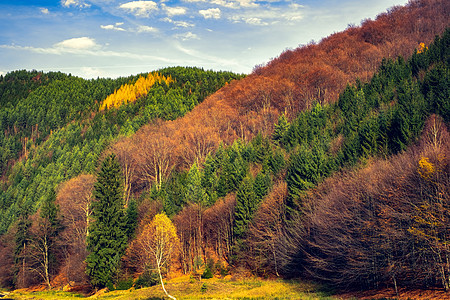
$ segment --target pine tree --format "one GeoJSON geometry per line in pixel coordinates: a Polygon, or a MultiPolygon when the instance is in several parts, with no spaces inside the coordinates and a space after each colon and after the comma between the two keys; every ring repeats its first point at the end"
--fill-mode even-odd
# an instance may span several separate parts
{"type": "Polygon", "coordinates": [[[278,122],[274,127],[274,132],[272,137],[274,141],[276,141],[280,143],[282,142],[284,137],[290,126],[290,125],[284,113],[278,118],[278,122]]]}
{"type": "Polygon", "coordinates": [[[126,210],[126,226],[127,236],[128,238],[132,238],[136,229],[137,225],[138,212],[136,200],[132,199],[131,199],[126,210]]]}
{"type": "Polygon", "coordinates": [[[235,219],[234,223],[233,232],[236,238],[241,238],[245,232],[248,224],[251,220],[254,211],[256,206],[256,195],[254,191],[254,183],[252,177],[246,176],[240,185],[236,195],[235,219]]]}
{"type": "Polygon", "coordinates": [[[87,239],[88,250],[90,253],[87,258],[87,272],[93,285],[97,287],[103,287],[112,282],[118,270],[120,260],[126,247],[127,239],[126,221],[123,204],[123,192],[121,174],[119,164],[114,154],[112,154],[104,160],[94,188],[94,200],[91,207],[93,221],[89,229],[89,235],[87,239]]]}
{"type": "Polygon", "coordinates": [[[268,172],[263,170],[263,172],[258,173],[255,179],[254,186],[254,191],[258,204],[268,192],[270,187],[271,181],[271,180],[270,176],[268,172]]]}

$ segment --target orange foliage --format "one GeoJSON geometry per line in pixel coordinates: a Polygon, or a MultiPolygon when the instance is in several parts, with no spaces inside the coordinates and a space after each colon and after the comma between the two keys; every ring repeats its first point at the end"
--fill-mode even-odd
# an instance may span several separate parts
{"type": "MultiPolygon", "coordinates": [[[[136,148],[134,155],[139,163],[146,156],[147,160],[159,158],[163,167],[167,167],[166,172],[158,172],[147,170],[140,170],[141,179],[147,178],[146,183],[154,182],[157,186],[168,174],[171,169],[186,169],[197,160],[202,161],[208,152],[215,151],[220,143],[227,145],[231,144],[238,138],[249,140],[260,132],[264,134],[270,134],[280,114],[284,113],[289,118],[294,118],[300,111],[310,108],[315,101],[323,104],[336,102],[339,95],[348,83],[354,82],[358,78],[364,81],[369,79],[377,69],[383,57],[410,56],[417,46],[417,41],[431,42],[435,35],[441,33],[449,22],[444,13],[450,9],[448,1],[436,0],[412,1],[404,7],[396,7],[378,16],[376,20],[365,20],[360,27],[350,27],[345,31],[333,34],[317,44],[311,44],[292,50],[287,50],[265,66],[258,66],[252,74],[241,80],[232,82],[205,100],[182,118],[173,121],[157,122],[146,126],[138,131],[137,135],[124,141],[143,146],[136,148]],[[159,144],[171,150],[170,158],[162,152],[161,147],[152,145],[159,144]],[[165,162],[164,156],[172,162],[168,166],[165,162]]],[[[153,163],[147,165],[155,169],[153,163]]],[[[141,190],[142,186],[134,191],[141,190]]]]}
{"type": "Polygon", "coordinates": [[[103,110],[107,108],[116,107],[116,108],[122,105],[130,102],[134,102],[141,97],[146,96],[151,87],[155,84],[164,82],[168,85],[174,81],[170,76],[168,77],[163,76],[157,73],[149,73],[147,77],[140,76],[137,81],[133,84],[127,84],[123,85],[117,90],[112,94],[105,99],[100,106],[100,110],[103,110]]]}

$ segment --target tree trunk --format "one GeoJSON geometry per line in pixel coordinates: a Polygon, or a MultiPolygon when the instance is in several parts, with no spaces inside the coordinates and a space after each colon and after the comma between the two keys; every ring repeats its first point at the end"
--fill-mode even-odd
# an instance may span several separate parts
{"type": "Polygon", "coordinates": [[[167,290],[166,290],[164,285],[162,276],[161,271],[160,265],[158,262],[157,268],[158,266],[158,271],[161,283],[162,288],[166,295],[171,299],[176,300],[176,298],[175,297],[168,294],[167,290]]]}

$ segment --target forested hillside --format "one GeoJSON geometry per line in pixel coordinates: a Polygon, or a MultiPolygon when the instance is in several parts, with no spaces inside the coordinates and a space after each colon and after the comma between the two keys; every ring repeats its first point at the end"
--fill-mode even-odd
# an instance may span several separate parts
{"type": "Polygon", "coordinates": [[[48,193],[60,183],[83,173],[95,173],[99,156],[111,142],[119,137],[132,134],[142,126],[150,121],[159,119],[170,120],[182,116],[200,102],[227,82],[240,76],[227,72],[215,72],[192,68],[167,68],[159,71],[160,76],[172,76],[171,82],[167,81],[158,82],[151,86],[146,95],[138,95],[138,101],[131,103],[125,103],[117,108],[100,112],[101,102],[122,86],[133,84],[139,80],[140,76],[124,78],[87,80],[58,73],[48,73],[20,71],[7,74],[1,81],[3,104],[0,111],[0,147],[1,151],[0,170],[2,174],[2,188],[0,192],[0,233],[5,233],[12,222],[22,213],[26,215],[34,213],[48,193]]]}
{"type": "Polygon", "coordinates": [[[449,139],[450,104],[449,71],[450,53],[449,2],[437,0],[418,0],[389,11],[321,41],[285,52],[265,66],[259,66],[248,76],[189,68],[169,68],[128,78],[86,80],[62,74],[18,71],[1,78],[2,104],[0,112],[2,159],[0,281],[3,286],[18,288],[40,283],[50,287],[68,283],[109,289],[156,285],[166,275],[178,272],[208,277],[246,271],[256,275],[314,279],[340,288],[429,287],[450,288],[448,233],[450,188],[449,139]]]}

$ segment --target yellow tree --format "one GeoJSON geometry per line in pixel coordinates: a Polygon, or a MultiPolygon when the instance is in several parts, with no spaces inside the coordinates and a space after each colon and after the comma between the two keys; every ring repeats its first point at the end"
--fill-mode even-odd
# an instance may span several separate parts
{"type": "Polygon", "coordinates": [[[168,266],[178,247],[179,241],[175,227],[169,218],[163,213],[162,214],[158,214],[153,218],[152,222],[146,225],[137,240],[138,245],[141,251],[141,257],[145,265],[155,267],[158,272],[160,279],[162,288],[167,296],[172,299],[176,299],[176,298],[168,294],[163,282],[162,273],[162,268],[168,266]]]}

